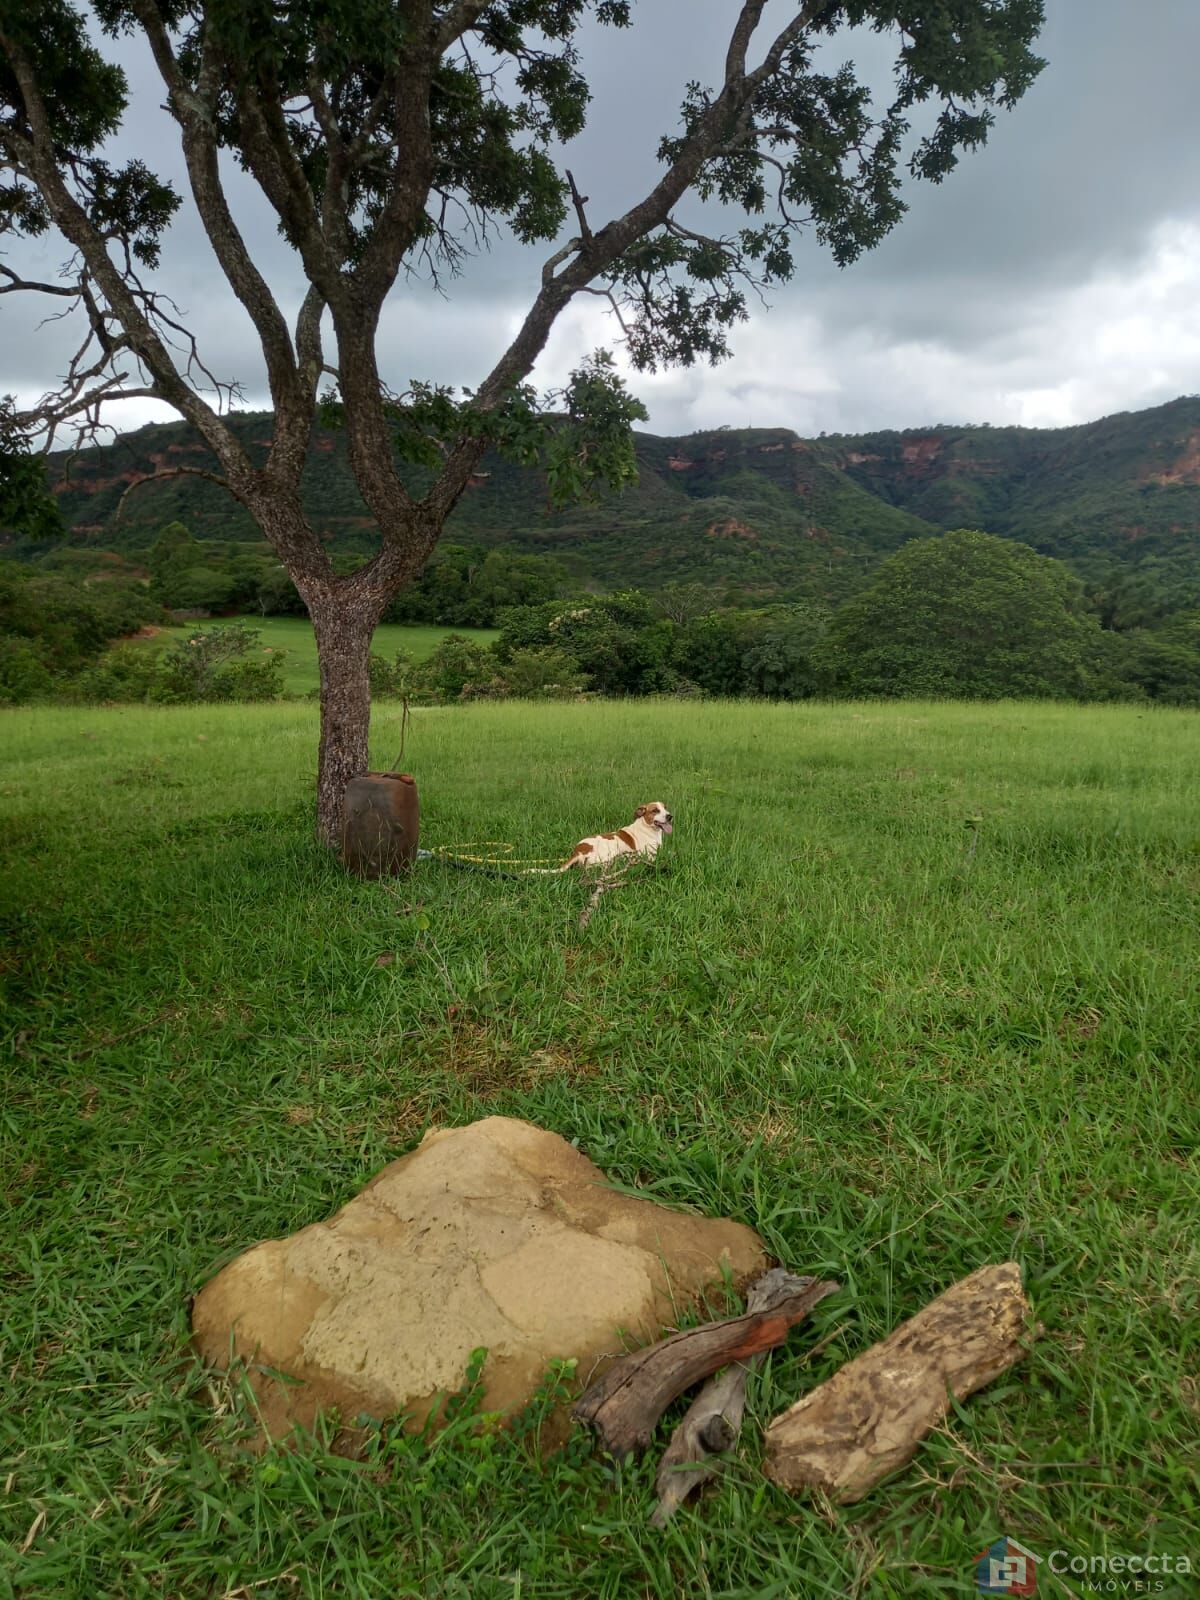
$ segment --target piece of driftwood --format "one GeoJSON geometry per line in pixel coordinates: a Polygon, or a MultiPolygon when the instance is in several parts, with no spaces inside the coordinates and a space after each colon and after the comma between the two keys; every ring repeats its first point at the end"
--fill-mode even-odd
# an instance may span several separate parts
{"type": "Polygon", "coordinates": [[[766,1473],[787,1490],[817,1490],[842,1503],[853,1503],[912,1458],[920,1442],[949,1410],[950,1398],[961,1401],[1022,1359],[1033,1331],[1018,1264],[1011,1262],[979,1269],[941,1295],[885,1339],[848,1364],[773,1420],[766,1433],[766,1473]]]}
{"type": "Polygon", "coordinates": [[[600,1379],[585,1392],[572,1411],[575,1418],[592,1426],[604,1447],[617,1458],[646,1450],[662,1412],[682,1393],[722,1367],[773,1348],[784,1341],[790,1328],[809,1314],[818,1303],[841,1285],[802,1277],[795,1282],[802,1286],[769,1309],[713,1322],[679,1332],[616,1361],[600,1379]]]}
{"type": "MultiPolygon", "coordinates": [[[[749,1371],[761,1362],[765,1352],[731,1364],[708,1379],[673,1434],[661,1460],[656,1485],[659,1500],[649,1520],[652,1527],[663,1528],[689,1496],[719,1470],[719,1457],[732,1448],[742,1427],[749,1371]]],[[[813,1280],[800,1278],[778,1267],[763,1274],[750,1288],[747,1295],[747,1313],[769,1310],[784,1300],[803,1293],[813,1280]]]]}

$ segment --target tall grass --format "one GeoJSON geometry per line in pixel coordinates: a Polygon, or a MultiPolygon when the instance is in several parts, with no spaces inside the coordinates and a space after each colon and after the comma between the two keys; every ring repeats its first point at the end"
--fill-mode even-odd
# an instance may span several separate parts
{"type": "MultiPolygon", "coordinates": [[[[348,879],[310,843],[316,714],[309,706],[11,712],[1,722],[0,816],[7,855],[7,1060],[0,1161],[9,1204],[0,1321],[2,1512],[11,1549],[0,1583],[21,1596],[730,1597],[971,1593],[973,1556],[1005,1532],[1036,1551],[1200,1553],[1197,1172],[1200,1083],[1198,723],[1190,714],[1017,705],[696,706],[597,703],[574,707],[499,705],[416,711],[403,762],[421,782],[425,843],[509,840],[519,858],[559,857],[581,834],[626,822],[639,801],[666,799],[677,819],[658,871],[605,896],[585,931],[577,924],[588,886],[572,878],[496,879],[423,863],[411,879],[386,886],[348,879]],[[845,1287],[754,1381],[745,1446],[716,1493],[659,1536],[645,1530],[653,1463],[613,1471],[581,1444],[540,1468],[517,1441],[461,1437],[437,1452],[385,1436],[370,1463],[340,1462],[319,1444],[255,1459],[232,1448],[245,1412],[186,1360],[188,1296],[241,1248],[325,1216],[427,1129],[493,1112],[523,1116],[563,1133],[621,1182],[754,1225],[789,1267],[838,1276],[845,1287]],[[760,1426],[809,1386],[981,1262],[1019,1259],[1044,1330],[1027,1364],[969,1402],[905,1471],[852,1511],[830,1512],[788,1499],[759,1473],[760,1426]]],[[[376,715],[375,758],[390,766],[399,748],[398,712],[376,715]]]]}

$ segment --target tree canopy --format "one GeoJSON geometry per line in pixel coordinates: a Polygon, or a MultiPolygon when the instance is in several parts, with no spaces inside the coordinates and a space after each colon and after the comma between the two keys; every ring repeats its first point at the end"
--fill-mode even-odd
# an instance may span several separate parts
{"type": "Polygon", "coordinates": [[[912,541],[883,563],[870,587],[839,610],[831,634],[839,686],[847,693],[865,695],[942,695],[965,698],[1088,696],[1102,638],[1096,618],[1085,613],[1082,585],[1063,564],[1022,544],[966,529],[912,541]]]}
{"type": "Polygon", "coordinates": [[[96,428],[110,400],[131,394],[165,401],[198,428],[220,464],[215,476],[248,508],[293,578],[313,619],[324,669],[320,804],[326,836],[336,836],[344,783],[366,763],[369,636],[390,599],[422,569],[485,447],[545,463],[552,492],[565,498],[634,473],[629,424],[645,414],[606,352],[596,352],[554,396],[537,395],[527,379],[561,312],[581,292],[604,296],[634,368],[724,357],[750,291],[791,277],[796,234],[809,228],[843,266],[877,243],[903,215],[903,175],[939,182],[1034,81],[1043,0],[810,0],[769,8],[766,0],[731,0],[719,82],[687,85],[677,114],[665,110],[659,177],[621,213],[598,218],[564,160],[563,147],[583,126],[590,94],[583,55],[591,27],[630,27],[630,0],[90,0],[0,0],[0,235],[59,233],[73,253],[61,280],[31,281],[0,265],[0,293],[42,296],[83,319],[83,338],[60,386],[18,414],[10,431],[47,441],[62,427],[96,428]],[[120,53],[134,33],[149,47],[180,139],[190,194],[229,289],[250,319],[262,352],[275,417],[267,462],[256,466],[222,416],[237,393],[228,375],[214,372],[157,278],[163,236],[183,200],[146,153],[122,160],[111,149],[130,95],[120,53]],[[495,228],[548,248],[537,292],[509,347],[469,393],[450,393],[433,375],[381,373],[377,337],[383,307],[401,271],[423,271],[442,282],[495,228]],[[360,570],[338,574],[303,513],[298,488],[321,399],[345,426],[350,464],[383,545],[360,570]],[[252,179],[308,285],[299,306],[284,306],[239,231],[226,187],[229,157],[252,179]],[[852,63],[834,67],[827,47],[851,28],[869,28],[893,44],[893,87],[878,100],[852,63]],[[397,471],[397,453],[433,466],[429,488],[416,499],[397,471]],[[689,194],[714,203],[727,229],[683,205],[689,194]]]}
{"type": "MultiPolygon", "coordinates": [[[[810,226],[843,265],[877,242],[902,216],[901,170],[937,182],[987,134],[997,108],[1013,106],[1041,67],[1031,47],[1042,19],[1042,0],[807,0],[755,51],[766,0],[733,5],[722,84],[689,84],[675,129],[661,139],[662,178],[622,216],[594,223],[560,153],[585,120],[590,92],[580,53],[587,24],[625,29],[632,21],[629,0],[202,0],[96,0],[86,9],[58,0],[0,0],[0,229],[37,234],[57,226],[78,254],[63,282],[32,285],[5,267],[5,291],[27,288],[73,301],[91,322],[91,369],[82,386],[46,400],[39,423],[88,418],[104,400],[131,388],[119,366],[138,366],[137,389],[170,401],[195,422],[228,391],[226,381],[209,374],[152,282],[163,235],[182,199],[142,156],[117,163],[105,154],[129,100],[119,41],[135,31],[148,40],[182,139],[191,193],[228,281],[259,332],[277,414],[310,413],[314,386],[327,374],[382,427],[381,397],[401,437],[516,433],[514,398],[558,311],[577,291],[597,287],[609,297],[636,367],[725,355],[732,325],[745,315],[747,286],[790,277],[795,233],[810,226]],[[498,226],[527,243],[558,241],[571,214],[577,230],[546,263],[541,290],[512,348],[466,404],[436,407],[428,386],[394,396],[376,370],[373,330],[399,270],[415,263],[443,276],[498,226]],[[244,243],[229,208],[219,156],[229,150],[256,182],[311,285],[293,331],[244,243]],[[896,41],[892,98],[878,106],[851,62],[829,71],[821,46],[845,27],[868,27],[896,41]],[[717,236],[694,231],[676,213],[689,189],[744,214],[745,224],[717,236]],[[320,322],[328,311],[340,360],[325,369],[320,322]],[[171,357],[182,336],[184,362],[171,357]]],[[[583,382],[561,398],[594,417],[605,395],[583,382]]],[[[347,423],[359,433],[370,428],[353,406],[347,423]]],[[[282,459],[303,441],[279,440],[282,459]]]]}

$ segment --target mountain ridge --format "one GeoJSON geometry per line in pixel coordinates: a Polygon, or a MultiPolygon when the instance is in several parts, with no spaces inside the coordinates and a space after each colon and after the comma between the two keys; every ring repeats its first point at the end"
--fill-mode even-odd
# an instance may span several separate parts
{"type": "MultiPolygon", "coordinates": [[[[686,435],[636,434],[639,482],[595,505],[552,510],[538,474],[489,455],[446,526],[447,539],[557,556],[578,579],[603,586],[656,588],[673,581],[700,580],[748,599],[817,597],[836,601],[857,590],[879,561],[909,539],[965,525],[1016,539],[1066,561],[1089,582],[1113,571],[1148,574],[1181,605],[1200,604],[1200,396],[1184,396],[1163,405],[1057,429],[962,424],[804,438],[787,428],[709,429],[686,435]]],[[[140,486],[128,496],[120,526],[113,521],[122,496],[136,480],[177,465],[211,466],[208,450],[186,423],[151,423],[104,446],[50,457],[50,478],[73,539],[101,548],[144,549],[167,521],[182,520],[198,538],[259,541],[257,529],[242,508],[202,477],[179,476],[140,486]]],[[[374,526],[349,475],[343,434],[316,430],[302,492],[312,524],[333,549],[365,553],[374,546],[374,526]]],[[[230,421],[252,455],[261,460],[270,442],[270,412],[243,412],[230,421]]],[[[421,472],[401,466],[402,475],[419,491],[421,472]]]]}

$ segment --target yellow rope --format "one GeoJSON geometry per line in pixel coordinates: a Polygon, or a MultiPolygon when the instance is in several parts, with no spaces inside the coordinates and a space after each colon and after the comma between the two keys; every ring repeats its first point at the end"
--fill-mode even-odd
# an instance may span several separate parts
{"type": "Polygon", "coordinates": [[[516,858],[510,853],[517,847],[505,841],[485,840],[481,841],[469,841],[453,846],[435,847],[430,850],[431,855],[483,865],[509,866],[556,865],[561,863],[562,857],[546,858],[516,858]],[[484,856],[464,854],[468,849],[489,848],[503,852],[498,856],[484,856]]]}

